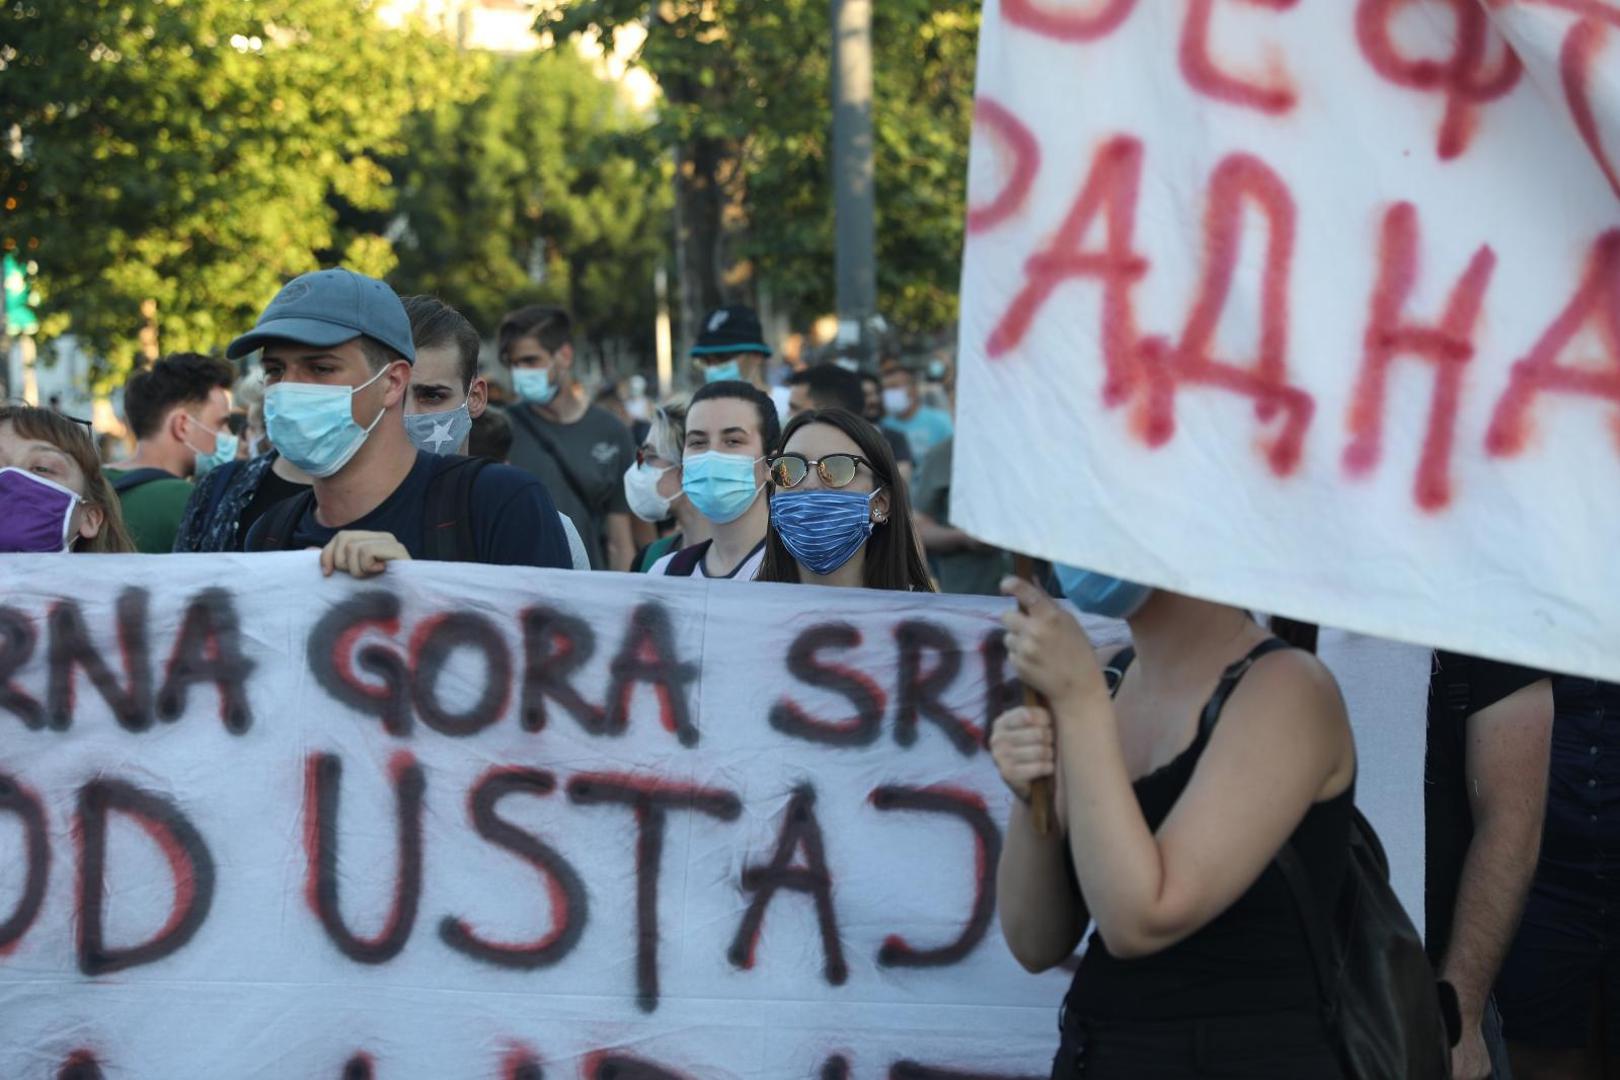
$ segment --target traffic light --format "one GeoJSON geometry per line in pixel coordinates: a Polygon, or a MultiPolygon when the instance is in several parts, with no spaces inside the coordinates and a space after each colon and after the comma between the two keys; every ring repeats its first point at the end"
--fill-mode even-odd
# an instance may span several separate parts
{"type": "Polygon", "coordinates": [[[14,336],[29,335],[38,331],[39,323],[34,307],[35,299],[30,282],[30,269],[10,253],[6,253],[3,262],[5,313],[5,328],[8,335],[14,336]]]}

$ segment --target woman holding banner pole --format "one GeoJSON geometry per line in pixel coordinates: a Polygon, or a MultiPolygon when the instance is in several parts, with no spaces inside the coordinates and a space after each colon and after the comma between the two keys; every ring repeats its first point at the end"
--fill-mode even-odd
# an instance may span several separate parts
{"type": "Polygon", "coordinates": [[[136,549],[123,523],[119,500],[103,473],[89,425],[46,409],[18,404],[0,403],[0,508],[0,553],[42,553],[63,552],[130,553],[136,549]]]}
{"type": "Polygon", "coordinates": [[[1287,841],[1296,849],[1319,897],[1336,897],[1346,870],[1356,762],[1352,735],[1336,682],[1311,654],[1283,646],[1244,611],[1080,570],[1058,569],[1066,594],[1084,611],[1127,619],[1134,645],[1110,659],[1112,690],[1084,632],[1072,614],[1030,584],[1010,578],[1002,586],[1021,606],[1006,617],[1008,651],[1021,680],[1049,704],[1006,712],[994,725],[990,748],[1004,780],[1017,797],[998,871],[1001,926],[1012,953],[1031,971],[1045,971],[1070,957],[1091,920],[1097,926],[1064,1004],[1054,1077],[1122,1078],[1227,1077],[1331,1080],[1344,1074],[1326,1027],[1308,945],[1292,896],[1273,859],[1287,841]],[[1028,804],[1032,781],[1053,779],[1058,828],[1038,836],[1028,804]]]}
{"type": "Polygon", "coordinates": [[[809,410],[792,419],[783,434],[782,451],[769,459],[770,510],[764,562],[757,580],[924,592],[935,591],[913,527],[905,485],[897,482],[898,470],[890,446],[876,427],[844,409],[809,410]]]}

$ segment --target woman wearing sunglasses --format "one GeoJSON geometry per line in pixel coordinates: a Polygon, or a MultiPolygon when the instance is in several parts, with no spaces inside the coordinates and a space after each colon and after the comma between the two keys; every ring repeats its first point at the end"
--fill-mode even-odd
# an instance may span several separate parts
{"type": "Polygon", "coordinates": [[[136,550],[123,523],[119,500],[104,475],[89,426],[43,408],[0,403],[0,524],[0,554],[74,552],[127,553],[136,550]]]}
{"type": "Polygon", "coordinates": [[[905,486],[895,482],[898,472],[889,444],[874,425],[840,408],[805,412],[792,419],[784,433],[781,452],[770,460],[770,521],[763,566],[757,580],[910,591],[935,591],[915,537],[905,486]]]}

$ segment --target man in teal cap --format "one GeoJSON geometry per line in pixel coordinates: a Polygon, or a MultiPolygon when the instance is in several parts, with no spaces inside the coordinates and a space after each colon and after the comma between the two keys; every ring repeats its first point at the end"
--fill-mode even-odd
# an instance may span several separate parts
{"type": "Polygon", "coordinates": [[[746,381],[762,391],[771,392],[765,380],[765,363],[773,351],[764,343],[762,327],[758,315],[745,305],[718,308],[708,315],[691,353],[706,383],[734,380],[746,381]]]}
{"type": "Polygon", "coordinates": [[[549,494],[535,478],[507,466],[417,451],[402,421],[415,352],[409,319],[399,297],[384,282],[340,268],[303,274],[286,284],[263,312],[254,328],[231,343],[226,356],[234,359],[259,349],[266,383],[264,411],[268,439],[282,456],[314,479],[311,492],[280,502],[251,526],[245,544],[246,551],[321,549],[322,572],[345,571],[359,577],[380,573],[392,560],[436,558],[504,565],[570,567],[569,550],[549,494]]]}

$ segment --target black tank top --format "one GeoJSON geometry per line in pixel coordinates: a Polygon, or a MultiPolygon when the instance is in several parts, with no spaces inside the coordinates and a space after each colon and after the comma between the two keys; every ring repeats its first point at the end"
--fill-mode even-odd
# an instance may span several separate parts
{"type": "MultiPolygon", "coordinates": [[[[1068,995],[1065,1013],[1073,1019],[1136,1020],[1178,1019],[1321,1008],[1311,957],[1295,903],[1274,860],[1248,890],[1226,910],[1189,937],[1150,956],[1124,960],[1111,955],[1099,933],[1093,933],[1068,995]]],[[[1135,782],[1133,786],[1149,829],[1156,832],[1189,782],[1227,698],[1256,658],[1284,645],[1273,638],[1227,669],[1207,708],[1193,743],[1172,761],[1135,782]]],[[[1312,805],[1290,838],[1311,880],[1314,895],[1327,904],[1337,898],[1346,868],[1354,782],[1342,794],[1312,805]]],[[[1110,666],[1121,675],[1132,657],[1124,653],[1110,666]]]]}

